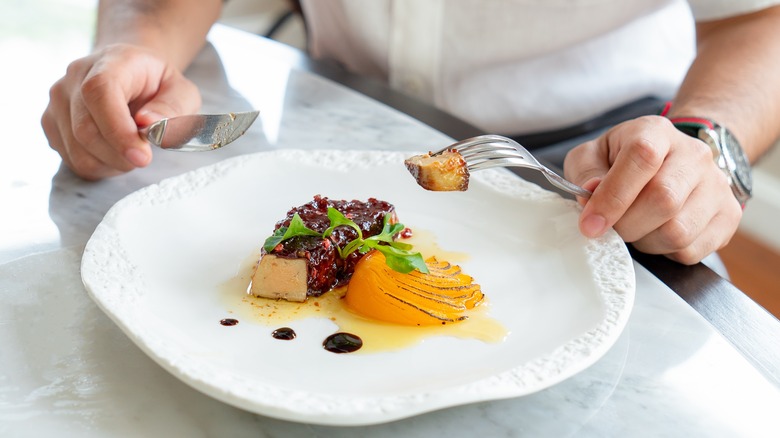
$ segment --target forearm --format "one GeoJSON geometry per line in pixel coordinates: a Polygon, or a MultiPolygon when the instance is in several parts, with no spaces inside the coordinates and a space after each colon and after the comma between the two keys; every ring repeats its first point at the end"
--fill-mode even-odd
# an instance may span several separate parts
{"type": "Polygon", "coordinates": [[[708,117],[729,128],[737,138],[752,161],[756,160],[773,145],[780,135],[780,82],[777,75],[780,70],[780,6],[757,13],[698,25],[698,47],[697,56],[677,95],[669,117],[682,116],[708,117]]]}
{"type": "Polygon", "coordinates": [[[212,24],[218,19],[222,4],[222,0],[200,0],[196,2],[189,0],[101,0],[98,9],[98,23],[95,44],[96,49],[115,43],[126,43],[140,45],[151,49],[183,71],[204,44],[206,35],[212,24]]]}

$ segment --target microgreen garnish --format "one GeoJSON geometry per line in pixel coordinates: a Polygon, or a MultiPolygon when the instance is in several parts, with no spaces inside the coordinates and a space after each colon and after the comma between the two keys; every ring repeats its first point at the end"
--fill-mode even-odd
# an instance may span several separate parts
{"type": "Polygon", "coordinates": [[[267,252],[271,252],[277,245],[283,241],[296,236],[322,236],[321,234],[305,226],[300,216],[296,213],[293,217],[289,226],[287,227],[280,227],[269,237],[265,241],[263,247],[267,252]]]}
{"type": "Polygon", "coordinates": [[[404,230],[404,225],[399,223],[390,224],[390,215],[385,215],[383,221],[383,229],[379,234],[364,239],[360,228],[351,220],[334,208],[328,207],[328,216],[332,224],[322,235],[327,238],[337,226],[349,226],[356,230],[358,237],[350,242],[342,248],[338,248],[340,255],[343,259],[356,250],[363,254],[373,249],[380,251],[385,257],[387,265],[398,272],[407,273],[417,269],[421,272],[428,274],[428,270],[420,253],[410,251],[412,246],[408,244],[394,241],[393,236],[404,230]]]}
{"type": "Polygon", "coordinates": [[[295,214],[292,219],[289,227],[280,227],[265,241],[264,248],[267,252],[271,252],[279,243],[293,237],[306,235],[328,238],[338,226],[347,226],[353,228],[357,234],[357,238],[349,242],[343,247],[337,247],[340,256],[343,260],[356,250],[363,254],[373,249],[380,251],[385,257],[387,265],[394,270],[403,273],[408,273],[416,269],[424,273],[429,273],[428,269],[420,253],[411,251],[412,245],[406,243],[393,241],[393,237],[404,229],[404,225],[399,223],[390,224],[390,215],[385,215],[383,222],[383,229],[379,234],[364,239],[362,231],[358,225],[333,207],[328,207],[327,214],[331,225],[321,234],[305,226],[299,216],[295,214]]]}

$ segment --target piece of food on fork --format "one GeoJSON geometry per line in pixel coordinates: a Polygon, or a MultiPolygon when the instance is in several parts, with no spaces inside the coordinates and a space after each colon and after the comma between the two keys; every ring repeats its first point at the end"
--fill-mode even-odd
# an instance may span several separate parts
{"type": "Polygon", "coordinates": [[[588,198],[592,195],[590,191],[570,182],[538,161],[527,149],[513,139],[498,135],[481,135],[453,143],[440,151],[412,157],[405,161],[406,166],[421,186],[429,190],[438,191],[468,189],[468,172],[499,167],[519,167],[537,170],[554,186],[564,191],[579,197],[588,198]]]}
{"type": "Polygon", "coordinates": [[[405,165],[420,186],[430,191],[467,191],[470,175],[465,158],[455,149],[448,149],[440,152],[429,152],[425,154],[412,156],[404,161],[405,165]]]}

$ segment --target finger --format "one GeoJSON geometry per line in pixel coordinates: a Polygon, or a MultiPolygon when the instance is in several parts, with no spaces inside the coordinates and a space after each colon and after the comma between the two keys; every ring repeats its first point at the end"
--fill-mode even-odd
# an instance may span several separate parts
{"type": "Polygon", "coordinates": [[[666,248],[652,244],[663,240],[660,239],[647,238],[633,244],[637,250],[652,254],[663,254],[667,257],[680,263],[688,265],[698,263],[707,256],[725,246],[736,231],[741,217],[742,211],[735,198],[728,201],[732,203],[734,208],[722,210],[717,214],[703,227],[701,232],[687,245],[670,245],[666,248]]]}
{"type": "MultiPolygon", "coordinates": [[[[602,178],[600,177],[593,177],[580,186],[592,193],[598,186],[601,182],[602,178]]],[[[586,204],[589,198],[577,196],[577,200],[580,205],[583,206],[586,204]]]]}
{"type": "Polygon", "coordinates": [[[117,169],[107,164],[84,147],[80,141],[75,137],[73,129],[66,127],[59,130],[64,140],[65,148],[66,164],[78,175],[84,179],[93,181],[117,175],[122,172],[117,169]]]}
{"type": "Polygon", "coordinates": [[[116,175],[121,172],[106,165],[83,148],[73,136],[71,129],[47,128],[52,123],[48,120],[44,120],[43,123],[52,148],[58,151],[65,165],[81,178],[93,181],[116,175]]]}
{"type": "MultiPolygon", "coordinates": [[[[564,174],[567,179],[594,193],[603,180],[610,168],[609,156],[607,144],[599,138],[582,144],[569,151],[564,160],[564,174]]],[[[603,217],[591,215],[585,218],[581,213],[579,227],[583,235],[595,237],[603,233],[606,227],[606,221],[603,217]]],[[[584,207],[592,198],[593,194],[590,198],[577,197],[577,201],[584,207]]]]}
{"type": "Polygon", "coordinates": [[[50,91],[50,101],[41,119],[41,125],[52,149],[58,152],[62,159],[63,163],[75,173],[86,180],[95,180],[114,175],[114,173],[98,160],[83,151],[79,143],[73,136],[69,121],[71,116],[69,107],[66,103],[67,99],[64,95],[66,88],[63,80],[56,82],[50,91]]]}
{"type": "Polygon", "coordinates": [[[120,156],[133,166],[144,167],[150,163],[152,156],[150,147],[138,134],[138,128],[130,112],[129,105],[134,98],[145,93],[145,89],[149,83],[156,82],[157,73],[145,69],[153,67],[143,63],[139,68],[134,66],[139,64],[137,57],[129,57],[125,60],[117,61],[116,57],[109,56],[98,62],[84,80],[81,90],[86,111],[91,116],[95,126],[106,143],[116,156],[120,156]]]}
{"type": "Polygon", "coordinates": [[[592,191],[597,184],[590,188],[586,187],[589,181],[596,180],[600,181],[609,170],[610,166],[608,154],[605,144],[601,143],[596,139],[581,144],[570,150],[566,155],[564,159],[564,177],[568,180],[585,188],[592,191]]]}
{"type": "Polygon", "coordinates": [[[612,165],[584,207],[580,217],[580,229],[587,238],[600,236],[623,216],[647,184],[658,172],[669,150],[669,142],[652,119],[643,118],[636,121],[646,125],[639,136],[627,134],[618,129],[609,132],[597,141],[600,149],[609,156],[612,165]]]}
{"type": "MultiPolygon", "coordinates": [[[[600,150],[597,142],[593,140],[579,145],[569,151],[564,158],[564,177],[592,193],[596,189],[609,169],[609,162],[606,153],[600,150]]],[[[577,201],[582,207],[588,202],[588,198],[578,196],[577,201]]]]}
{"type": "MultiPolygon", "coordinates": [[[[720,201],[714,202],[710,193],[699,189],[691,193],[684,209],[649,232],[635,239],[629,240],[623,239],[629,242],[634,242],[636,248],[646,253],[659,254],[665,254],[679,251],[691,245],[704,231],[714,217],[719,214],[721,207],[720,201]]],[[[616,231],[621,226],[616,225],[616,231]]]]}
{"type": "Polygon", "coordinates": [[[167,73],[155,95],[138,110],[135,115],[135,120],[138,126],[146,126],[159,120],[165,118],[194,113],[197,112],[201,104],[201,97],[196,85],[177,72],[171,71],[167,73]]]}
{"type": "MultiPolygon", "coordinates": [[[[81,151],[77,152],[85,154],[84,159],[88,156],[92,157],[98,161],[103,166],[123,172],[127,172],[135,168],[135,164],[127,160],[125,156],[117,151],[115,147],[104,138],[93,117],[86,107],[82,99],[73,99],[71,102],[71,119],[73,136],[75,140],[80,147],[81,151]]],[[[97,163],[89,163],[95,165],[97,163]]]]}
{"type": "Polygon", "coordinates": [[[80,177],[86,180],[95,181],[118,175],[124,172],[107,165],[83,148],[72,142],[67,152],[68,159],[66,163],[70,169],[80,177]]]}
{"type": "Polygon", "coordinates": [[[684,208],[672,219],[637,241],[635,246],[644,252],[660,254],[668,254],[679,253],[692,245],[702,236],[710,232],[710,228],[714,217],[721,216],[732,221],[729,227],[714,230],[715,233],[723,233],[728,239],[733,234],[741,218],[742,212],[738,202],[732,193],[725,175],[712,163],[708,163],[711,167],[711,172],[691,194],[688,199],[684,208]]]}
{"type": "Polygon", "coordinates": [[[65,80],[62,78],[53,84],[49,91],[49,102],[41,118],[41,125],[48,140],[51,148],[58,152],[67,165],[70,167],[69,159],[67,156],[67,151],[64,140],[62,137],[58,120],[66,120],[70,117],[68,105],[65,104],[68,98],[66,90],[65,80]]]}
{"type": "Polygon", "coordinates": [[[683,210],[704,204],[711,206],[715,205],[706,200],[706,193],[703,200],[701,194],[708,191],[699,189],[700,184],[706,185],[709,178],[719,178],[718,171],[712,160],[712,153],[705,143],[684,134],[673,139],[676,144],[670,151],[658,172],[645,186],[635,201],[613,227],[626,242],[633,242],[647,235],[680,215],[683,210]],[[692,202],[688,199],[697,188],[700,195],[692,202]]]}
{"type": "Polygon", "coordinates": [[[41,118],[41,125],[45,135],[47,137],[50,147],[60,155],[62,159],[68,167],[72,167],[70,161],[67,155],[63,140],[55,121],[50,105],[44,112],[41,118]]]}

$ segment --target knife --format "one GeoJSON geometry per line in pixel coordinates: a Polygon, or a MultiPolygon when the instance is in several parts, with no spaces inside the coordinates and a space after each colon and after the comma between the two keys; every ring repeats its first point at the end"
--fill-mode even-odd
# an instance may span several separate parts
{"type": "Polygon", "coordinates": [[[139,129],[139,134],[153,145],[164,149],[187,152],[216,150],[232,142],[244,134],[259,115],[258,110],[248,112],[234,112],[222,114],[195,114],[162,119],[139,129]]]}

